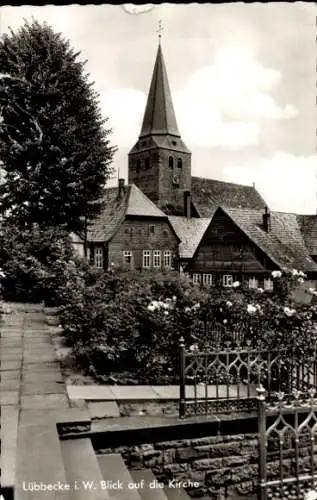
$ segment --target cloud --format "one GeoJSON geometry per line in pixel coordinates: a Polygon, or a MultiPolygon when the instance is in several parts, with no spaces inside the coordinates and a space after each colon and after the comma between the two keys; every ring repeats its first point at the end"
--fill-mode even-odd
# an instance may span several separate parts
{"type": "Polygon", "coordinates": [[[263,159],[248,167],[244,166],[234,165],[226,167],[223,171],[223,179],[227,181],[250,185],[254,182],[257,188],[266,200],[271,209],[289,212],[304,213],[316,213],[317,203],[317,155],[305,156],[298,156],[282,152],[278,152],[271,158],[263,159]]]}
{"type": "Polygon", "coordinates": [[[132,147],[134,143],[135,143],[140,132],[141,124],[146,103],[146,98],[143,93],[132,89],[111,89],[113,90],[105,91],[100,93],[100,98],[103,114],[104,116],[109,118],[109,124],[113,130],[111,141],[115,144],[117,144],[122,147],[132,147]]]}
{"type": "Polygon", "coordinates": [[[299,113],[291,103],[281,107],[270,94],[279,84],[281,80],[281,74],[276,70],[262,66],[253,59],[247,52],[232,48],[225,48],[216,53],[213,64],[201,68],[192,74],[185,83],[182,89],[176,92],[174,99],[176,112],[185,138],[189,139],[191,144],[204,147],[212,147],[219,146],[226,149],[239,149],[259,143],[261,119],[281,120],[295,117],[299,113]]]}

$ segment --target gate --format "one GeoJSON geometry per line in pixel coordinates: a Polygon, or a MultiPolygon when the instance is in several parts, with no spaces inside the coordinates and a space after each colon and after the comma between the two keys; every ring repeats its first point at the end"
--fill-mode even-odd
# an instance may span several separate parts
{"type": "Polygon", "coordinates": [[[304,396],[298,391],[294,391],[290,397],[280,392],[277,396],[277,400],[273,402],[266,399],[266,390],[261,386],[257,388],[258,396],[259,466],[260,485],[259,500],[282,499],[305,500],[307,493],[317,488],[317,446],[316,442],[317,430],[317,401],[314,390],[310,390],[308,395],[304,396]]]}

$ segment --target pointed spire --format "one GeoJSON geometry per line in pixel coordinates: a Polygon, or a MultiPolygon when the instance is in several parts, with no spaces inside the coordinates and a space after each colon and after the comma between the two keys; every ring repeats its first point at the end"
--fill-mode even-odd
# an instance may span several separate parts
{"type": "Polygon", "coordinates": [[[175,116],[169,84],[160,41],[159,37],[159,44],[151,83],[147,103],[142,126],[140,136],[169,134],[175,136],[180,137],[175,116]]]}

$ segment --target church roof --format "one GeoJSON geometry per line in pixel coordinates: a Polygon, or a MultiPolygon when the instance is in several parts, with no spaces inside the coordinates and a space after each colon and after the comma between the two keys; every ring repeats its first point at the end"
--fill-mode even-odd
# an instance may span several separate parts
{"type": "Polygon", "coordinates": [[[140,137],[147,136],[153,134],[168,134],[180,137],[176,120],[165,64],[162,51],[161,45],[159,44],[153,73],[146,107],[141,130],[140,137]]]}
{"type": "Polygon", "coordinates": [[[260,249],[279,267],[293,268],[307,272],[312,271],[317,271],[317,266],[311,258],[301,233],[296,214],[280,212],[271,212],[271,227],[269,233],[263,229],[262,222],[263,210],[232,208],[225,208],[221,207],[224,211],[249,238],[260,249]]]}
{"type": "Polygon", "coordinates": [[[311,255],[317,255],[317,215],[297,215],[297,219],[302,233],[303,238],[310,254],[311,255]]]}
{"type": "Polygon", "coordinates": [[[175,232],[181,241],[179,247],[179,252],[180,258],[187,259],[192,258],[208,226],[211,221],[211,218],[190,218],[179,216],[169,216],[169,220],[175,232]]]}
{"type": "Polygon", "coordinates": [[[193,201],[201,217],[210,217],[215,205],[219,205],[236,208],[257,209],[263,209],[266,205],[266,203],[259,193],[253,186],[249,186],[225,182],[217,180],[198,177],[192,177],[192,195],[193,201]]]}
{"type": "Polygon", "coordinates": [[[123,187],[123,191],[121,196],[119,196],[119,188],[115,187],[107,188],[103,198],[104,206],[102,211],[95,221],[88,226],[87,237],[88,241],[95,242],[101,242],[108,241],[113,237],[119,226],[127,216],[163,218],[168,218],[149,198],[148,199],[134,183],[123,187]]]}

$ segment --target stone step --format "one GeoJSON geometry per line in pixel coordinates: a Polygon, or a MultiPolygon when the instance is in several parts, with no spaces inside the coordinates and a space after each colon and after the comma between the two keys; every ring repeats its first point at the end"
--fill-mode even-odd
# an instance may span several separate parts
{"type": "Polygon", "coordinates": [[[109,454],[107,455],[97,455],[97,457],[104,481],[109,483],[107,490],[110,499],[123,500],[141,500],[141,497],[135,487],[135,482],[131,476],[120,454],[109,454]]]}
{"type": "Polygon", "coordinates": [[[138,470],[130,470],[130,473],[135,483],[140,485],[139,493],[142,499],[143,500],[168,500],[164,492],[164,489],[159,486],[159,482],[153,473],[150,469],[143,468],[138,470]]]}
{"type": "Polygon", "coordinates": [[[102,489],[103,476],[100,470],[97,458],[89,438],[66,440],[61,441],[61,446],[63,459],[67,481],[73,485],[70,497],[73,500],[105,500],[110,498],[108,492],[102,489]]]}
{"type": "Polygon", "coordinates": [[[66,478],[60,442],[56,426],[53,422],[35,426],[19,426],[18,435],[18,445],[15,484],[15,500],[30,500],[50,498],[54,498],[54,500],[71,500],[70,492],[59,490],[55,490],[58,484],[66,485],[66,478]],[[31,490],[35,482],[38,485],[43,484],[45,488],[54,487],[54,491],[41,491],[31,490]]]}
{"type": "Polygon", "coordinates": [[[169,485],[165,485],[164,487],[164,491],[167,499],[170,500],[191,500],[191,497],[186,493],[185,489],[181,488],[172,488],[167,486],[169,485]]]}

